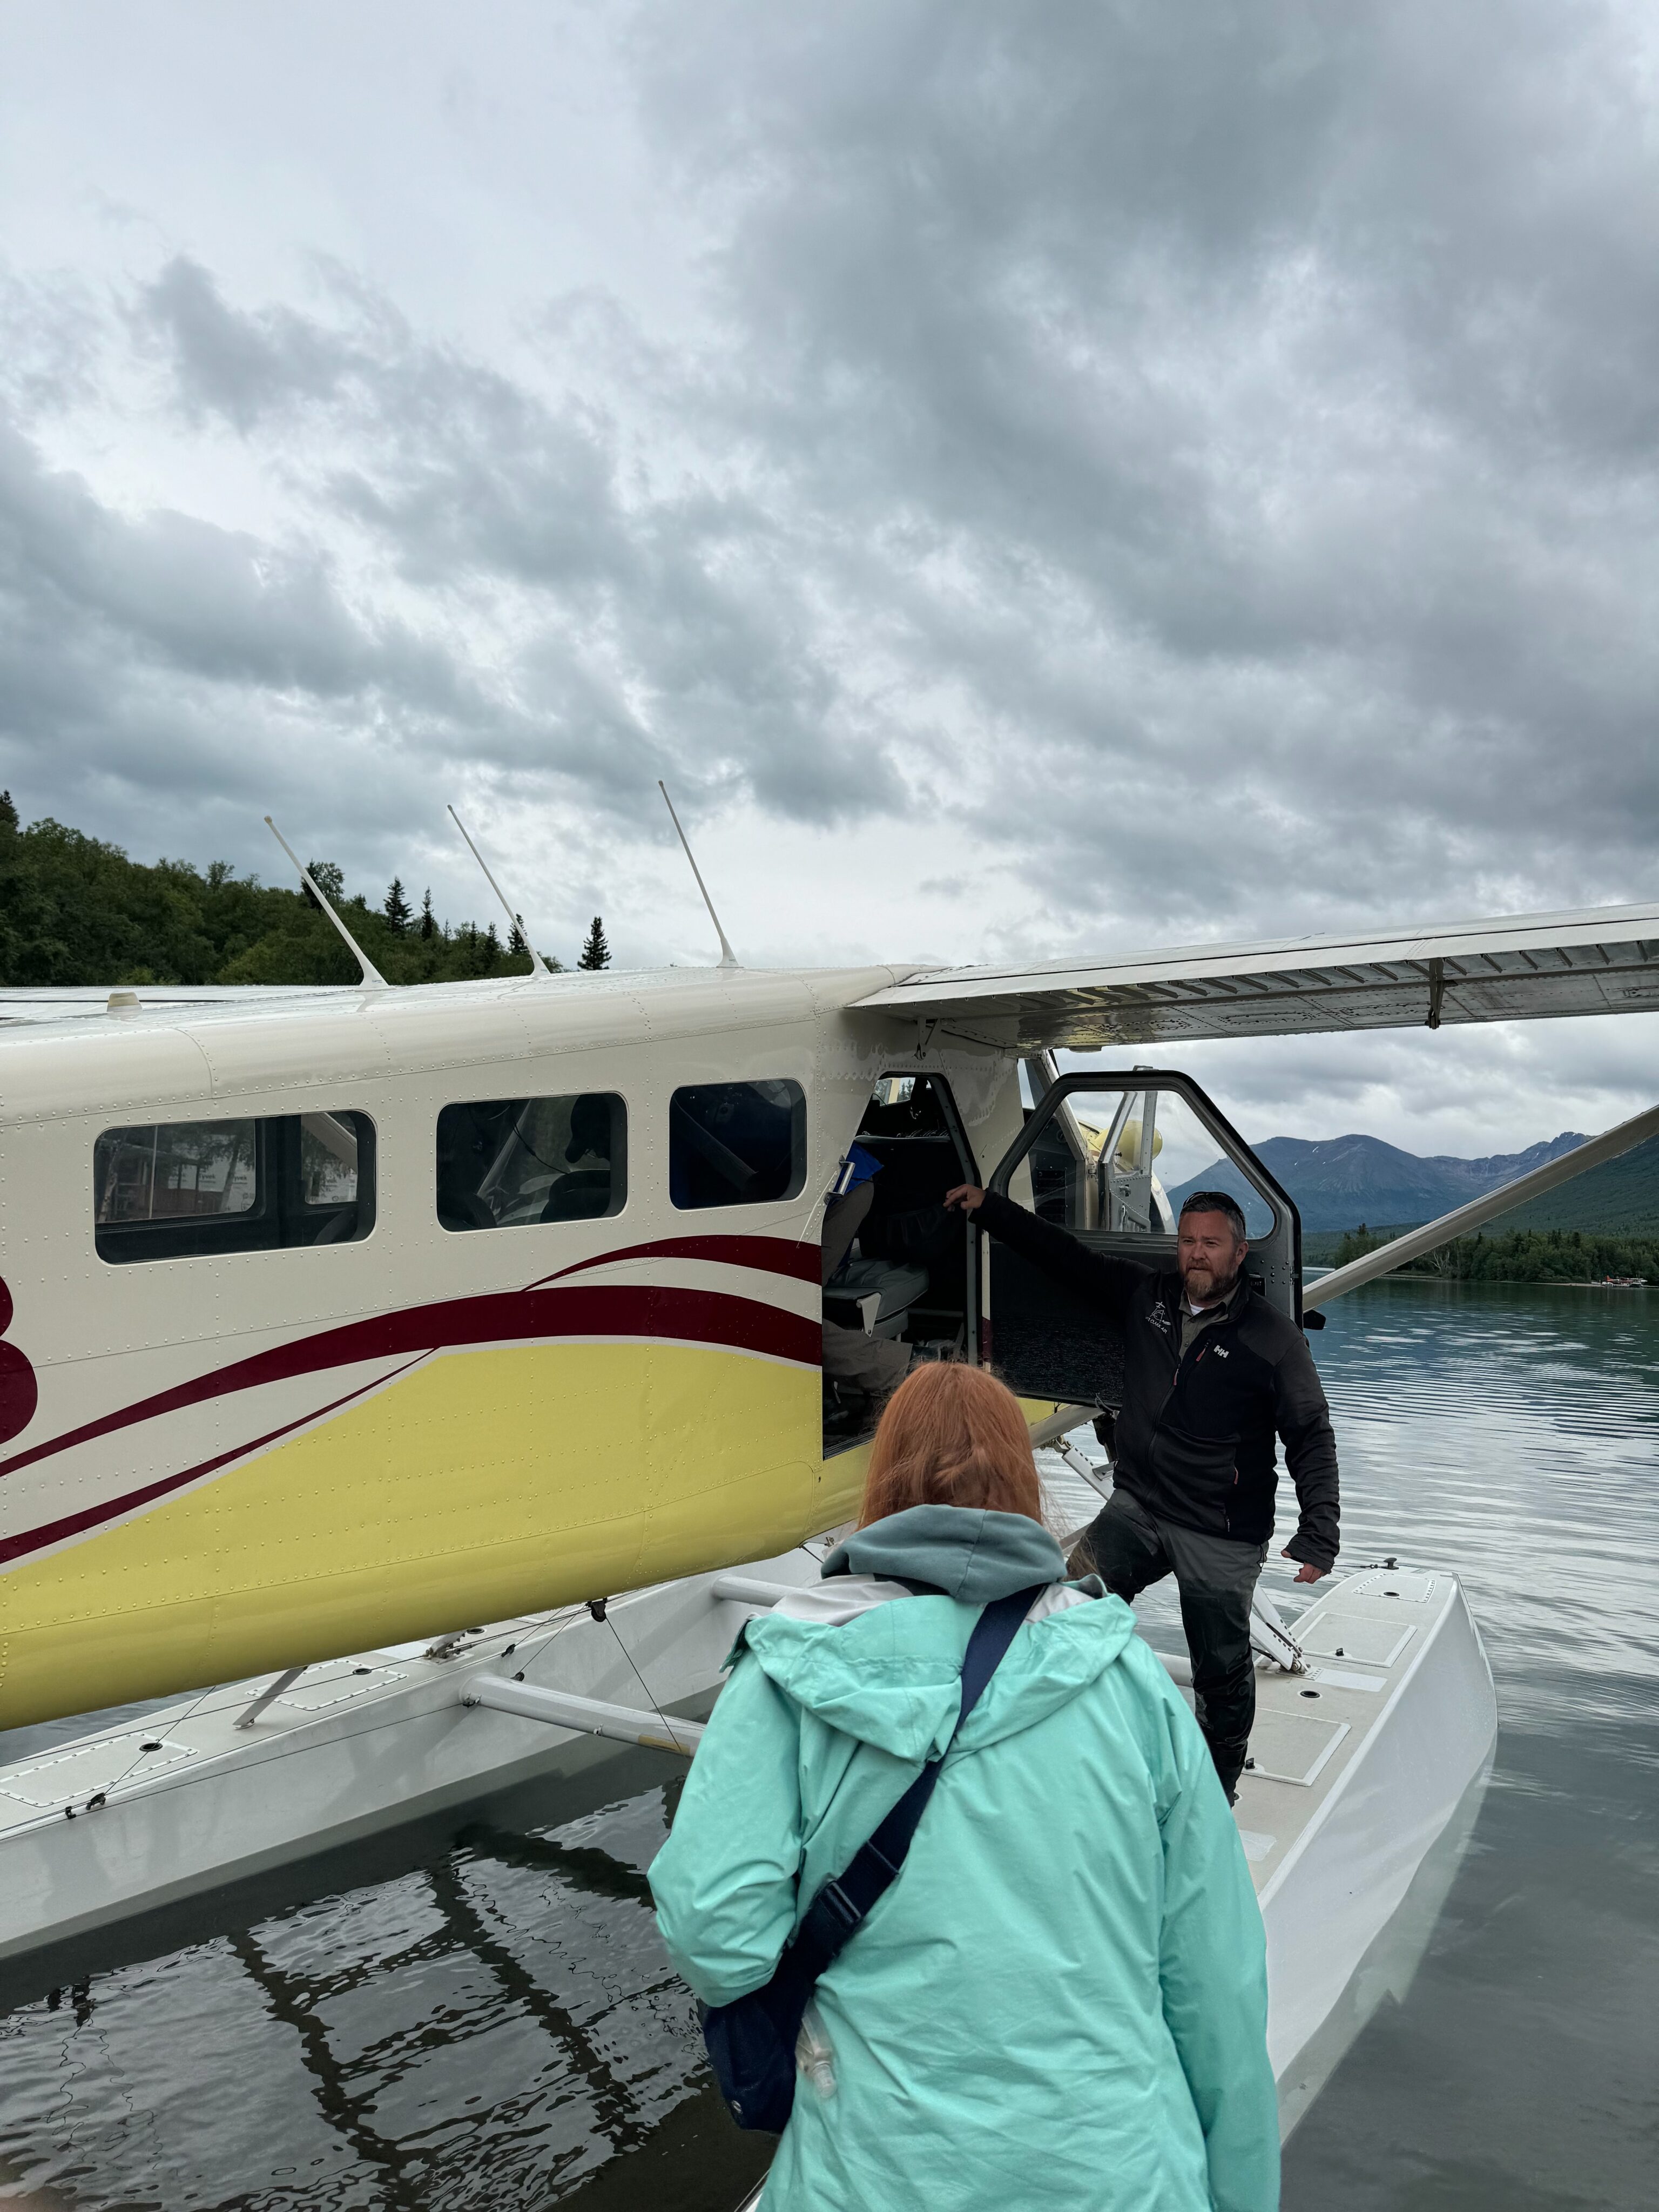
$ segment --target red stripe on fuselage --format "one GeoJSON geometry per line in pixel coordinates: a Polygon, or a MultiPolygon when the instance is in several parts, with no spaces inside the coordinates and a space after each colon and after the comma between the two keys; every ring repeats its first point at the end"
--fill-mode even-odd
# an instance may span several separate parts
{"type": "Polygon", "coordinates": [[[756,1236],[708,1235],[674,1237],[610,1251],[578,1262],[539,1279],[532,1289],[623,1261],[652,1257],[702,1260],[759,1272],[774,1273],[816,1285],[820,1281],[820,1249],[818,1244],[756,1236]]]}
{"type": "Polygon", "coordinates": [[[0,1565],[84,1533],[167,1495],[317,1420],[380,1387],[371,1382],[331,1402],[230,1450],[117,1498],[107,1500],[55,1521],[0,1540],[0,1565]]]}
{"type": "Polygon", "coordinates": [[[136,1402],[0,1462],[0,1477],[124,1428],[243,1390],[360,1362],[472,1346],[574,1336],[605,1339],[667,1339],[750,1352],[816,1367],[822,1357],[819,1322],[733,1295],[653,1285],[589,1286],[535,1288],[429,1304],[331,1328],[276,1346],[136,1402]]]}

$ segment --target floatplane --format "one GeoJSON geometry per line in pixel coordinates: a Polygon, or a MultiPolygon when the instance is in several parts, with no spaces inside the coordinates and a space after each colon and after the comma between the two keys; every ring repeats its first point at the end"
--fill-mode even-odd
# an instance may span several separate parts
{"type": "MultiPolygon", "coordinates": [[[[362,984],[343,988],[10,993],[0,1006],[0,1729],[102,1712],[83,1732],[44,1731],[0,1772],[0,1959],[24,1955],[533,1776],[575,1775],[627,1746],[692,1753],[739,1622],[815,1577],[828,1537],[856,1509],[867,1444],[823,1379],[824,1317],[910,1344],[915,1356],[991,1361],[1023,1397],[1060,1516],[1080,1520],[1109,1477],[1086,1427],[1115,1405],[1119,1350],[1054,1287],[936,1205],[955,1182],[990,1182],[1101,1248],[1172,1264],[1174,1223],[1158,1164],[1218,1164],[1245,1201],[1259,1287],[1309,1328],[1335,1297],[1659,1130],[1659,1109],[1319,1281],[1304,1281],[1297,1207],[1200,1086],[1166,1060],[1193,1040],[1613,1013],[1659,1007],[1659,908],[1632,908],[1014,967],[758,971],[738,966],[712,908],[720,965],[387,988],[361,952],[362,984]],[[880,1167],[859,1247],[826,1290],[819,1259],[825,1203],[855,1143],[880,1167]]],[[[1291,1621],[1262,1603],[1259,1721],[1237,1812],[1269,1933],[1273,2045],[1288,2129],[1376,1997],[1402,1983],[1448,1881],[1496,1740],[1492,1679],[1456,1576],[1402,1552],[1334,1576],[1291,1621]]]]}

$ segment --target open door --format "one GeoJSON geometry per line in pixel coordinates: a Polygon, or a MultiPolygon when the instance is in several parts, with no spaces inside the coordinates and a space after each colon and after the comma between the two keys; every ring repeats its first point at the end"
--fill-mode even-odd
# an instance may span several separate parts
{"type": "MultiPolygon", "coordinates": [[[[979,1171],[948,1081],[937,1073],[884,1073],[874,1087],[856,1133],[856,1146],[875,1169],[861,1191],[856,1237],[823,1286],[823,1315],[829,1328],[904,1345],[914,1361],[971,1358],[981,1303],[977,1283],[978,1239],[967,1216],[944,1211],[942,1198],[955,1185],[979,1181],[979,1171]]],[[[826,1371],[824,1401],[825,1456],[872,1434],[883,1394],[879,1380],[831,1379],[826,1371]]]]}
{"type": "MultiPolygon", "coordinates": [[[[1052,1080],[1032,1108],[1021,1134],[995,1169],[988,1186],[1069,1231],[1088,1248],[1171,1272],[1176,1267],[1176,1224],[1182,1196],[1193,1188],[1224,1190],[1242,1206],[1250,1245],[1244,1269],[1271,1304],[1301,1322],[1301,1229],[1294,1203],[1197,1085],[1176,1072],[1138,1068],[1127,1072],[1079,1069],[1052,1080]]],[[[989,1328],[981,1352],[1020,1395],[1113,1409],[1121,1401],[1122,1346],[1114,1328],[1023,1256],[987,1237],[980,1270],[989,1328]]]]}

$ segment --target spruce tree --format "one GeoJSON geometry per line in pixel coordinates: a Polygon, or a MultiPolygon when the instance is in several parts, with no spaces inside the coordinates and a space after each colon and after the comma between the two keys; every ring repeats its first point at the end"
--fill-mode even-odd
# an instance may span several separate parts
{"type": "Polygon", "coordinates": [[[611,957],[600,915],[592,918],[592,925],[578,961],[578,968],[584,970],[599,970],[609,966],[611,957]]]}
{"type": "Polygon", "coordinates": [[[383,910],[389,928],[393,934],[401,937],[405,933],[411,918],[411,909],[407,901],[400,878],[394,877],[387,890],[383,910]]]}
{"type": "MultiPolygon", "coordinates": [[[[344,899],[344,881],[343,871],[337,865],[330,861],[312,860],[307,862],[307,872],[325,897],[337,908],[344,899]]],[[[305,902],[314,909],[320,911],[320,907],[309,885],[301,884],[305,902]]]]}
{"type": "Polygon", "coordinates": [[[524,932],[521,915],[515,915],[507,947],[509,954],[514,957],[524,957],[529,949],[524,932]]]}
{"type": "Polygon", "coordinates": [[[432,907],[431,893],[428,886],[424,894],[419,932],[422,939],[429,939],[435,934],[435,924],[432,907]]]}

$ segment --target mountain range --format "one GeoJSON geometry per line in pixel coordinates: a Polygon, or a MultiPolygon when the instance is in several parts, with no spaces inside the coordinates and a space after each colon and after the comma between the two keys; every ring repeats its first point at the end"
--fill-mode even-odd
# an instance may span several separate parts
{"type": "MultiPolygon", "coordinates": [[[[1396,1227],[1428,1221],[1574,1149],[1586,1139],[1569,1131],[1515,1154],[1464,1158],[1449,1156],[1418,1157],[1369,1135],[1358,1133],[1322,1141],[1275,1136],[1254,1147],[1261,1159],[1296,1202],[1306,1232],[1341,1231],[1366,1225],[1396,1227]]],[[[1503,1229],[1581,1228],[1630,1233],[1659,1229],[1659,1139],[1651,1140],[1500,1218],[1492,1226],[1503,1229]]],[[[1242,1197],[1244,1187],[1237,1170],[1218,1161],[1169,1194],[1176,1207],[1189,1190],[1220,1188],[1242,1197]]]]}

